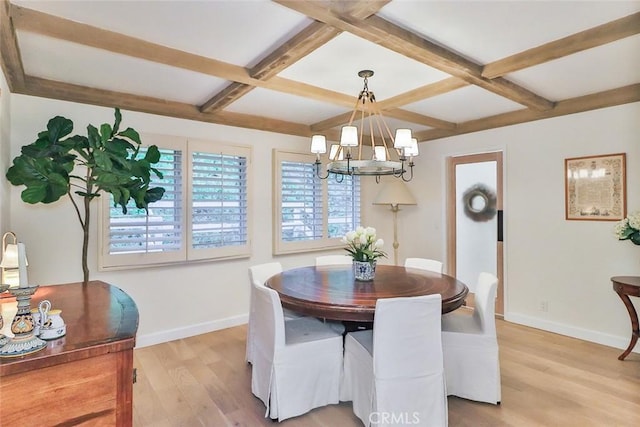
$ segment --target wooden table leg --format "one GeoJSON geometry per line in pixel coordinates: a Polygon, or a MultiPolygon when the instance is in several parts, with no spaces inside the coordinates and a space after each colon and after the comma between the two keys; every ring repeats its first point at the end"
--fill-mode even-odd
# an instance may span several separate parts
{"type": "Polygon", "coordinates": [[[632,334],[631,341],[628,347],[618,358],[619,360],[623,360],[632,350],[637,342],[640,335],[639,324],[637,313],[630,299],[627,295],[622,293],[616,292],[623,302],[626,307],[629,314],[631,320],[632,330],[632,334]]]}

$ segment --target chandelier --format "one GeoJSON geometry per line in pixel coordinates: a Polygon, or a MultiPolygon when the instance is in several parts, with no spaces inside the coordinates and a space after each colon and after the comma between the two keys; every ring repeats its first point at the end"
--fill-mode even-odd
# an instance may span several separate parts
{"type": "Polygon", "coordinates": [[[332,173],[338,176],[353,175],[375,176],[378,183],[381,176],[391,175],[407,182],[413,178],[413,158],[419,154],[417,140],[412,138],[411,129],[397,129],[394,136],[384,119],[381,111],[376,102],[374,93],[368,89],[368,79],[375,73],[370,70],[362,70],[358,74],[364,81],[364,88],[359,94],[348,124],[342,127],[340,143],[331,145],[329,153],[329,162],[326,168],[326,175],[321,174],[321,164],[320,155],[327,152],[326,136],[322,135],[313,135],[311,142],[311,153],[316,154],[316,174],[320,179],[325,179],[332,173]],[[359,127],[352,124],[359,118],[359,127]],[[370,150],[363,150],[363,146],[368,146],[370,150]]]}

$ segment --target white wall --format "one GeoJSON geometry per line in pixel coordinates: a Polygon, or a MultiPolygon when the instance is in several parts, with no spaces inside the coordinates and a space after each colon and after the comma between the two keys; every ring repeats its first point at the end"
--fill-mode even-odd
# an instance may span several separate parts
{"type": "MultiPolygon", "coordinates": [[[[10,164],[10,117],[10,103],[11,95],[4,74],[0,71],[0,169],[3,177],[10,164]]],[[[0,234],[3,234],[10,229],[9,202],[9,182],[5,179],[0,177],[0,234]]]]}
{"type": "MultiPolygon", "coordinates": [[[[640,210],[640,143],[640,103],[628,105],[514,126],[420,144],[414,180],[407,185],[418,201],[418,206],[403,206],[398,214],[399,252],[400,264],[408,255],[446,260],[445,217],[445,160],[447,156],[499,150],[505,150],[505,253],[506,319],[622,348],[626,347],[630,334],[629,318],[608,280],[613,275],[640,275],[640,250],[630,242],[618,242],[613,235],[611,222],[587,221],[565,221],[564,216],[564,158],[622,152],[627,152],[628,211],[640,210]],[[549,301],[547,314],[538,310],[540,300],[549,301]]],[[[272,260],[271,249],[271,150],[275,147],[304,150],[308,148],[307,139],[123,111],[123,124],[144,132],[179,135],[214,141],[235,142],[253,145],[254,173],[254,226],[253,257],[243,260],[104,273],[97,271],[94,239],[90,254],[92,278],[107,281],[122,288],[134,298],[140,311],[139,346],[245,322],[248,305],[248,265],[272,260]]],[[[20,189],[11,187],[11,227],[28,246],[30,281],[42,284],[80,281],[81,230],[69,203],[62,201],[52,205],[27,205],[20,201],[20,189]]],[[[51,117],[60,114],[73,120],[77,134],[89,123],[112,122],[113,113],[111,109],[17,95],[11,95],[11,157],[17,155],[21,146],[30,143],[51,117]]],[[[380,187],[365,177],[363,188],[363,225],[376,226],[391,256],[382,263],[392,263],[392,216],[389,207],[370,205],[380,187]]],[[[288,268],[312,263],[317,253],[274,258],[288,268]]],[[[94,220],[92,236],[96,238],[97,224],[94,220]]]]}
{"type": "MultiPolygon", "coordinates": [[[[93,215],[89,259],[91,279],[106,281],[123,289],[136,301],[140,314],[137,345],[141,346],[246,322],[249,297],[248,265],[271,261],[272,237],[272,185],[271,164],[272,148],[277,147],[307,151],[309,140],[302,138],[132,112],[124,111],[122,127],[132,127],[141,132],[182,136],[220,142],[249,144],[253,146],[253,255],[251,259],[111,272],[99,272],[97,268],[97,215],[93,215]]],[[[82,232],[71,204],[65,198],[51,205],[28,205],[20,200],[21,188],[11,187],[11,216],[13,229],[27,246],[29,261],[29,278],[32,283],[53,284],[82,281],[81,261],[82,232]]],[[[12,94],[12,120],[11,147],[12,157],[19,154],[20,147],[34,141],[38,131],[46,128],[47,121],[56,115],[65,116],[74,122],[74,133],[84,134],[87,124],[113,123],[113,109],[12,94]]],[[[287,268],[313,264],[317,253],[310,253],[275,258],[287,268]]],[[[93,214],[97,213],[98,204],[93,206],[93,214]]]]}
{"type": "MultiPolygon", "coordinates": [[[[613,235],[613,223],[602,221],[566,221],[564,209],[564,158],[627,152],[627,204],[629,213],[640,209],[640,102],[621,106],[422,143],[416,167],[418,177],[408,184],[419,205],[406,208],[399,216],[402,229],[399,233],[401,260],[408,256],[420,256],[445,259],[445,157],[501,149],[505,151],[505,253],[506,319],[520,323],[625,349],[629,342],[631,328],[627,312],[611,286],[610,277],[618,275],[640,275],[640,248],[627,241],[620,242],[613,235]],[[548,312],[539,311],[540,301],[548,301],[548,312]]],[[[372,222],[390,223],[391,218],[382,213],[372,218],[372,222]]],[[[636,298],[633,303],[640,307],[636,298]]]]}

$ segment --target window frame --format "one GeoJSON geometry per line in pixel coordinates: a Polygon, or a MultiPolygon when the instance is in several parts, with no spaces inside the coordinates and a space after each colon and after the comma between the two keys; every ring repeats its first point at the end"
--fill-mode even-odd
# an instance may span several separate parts
{"type": "MultiPolygon", "coordinates": [[[[301,152],[278,149],[273,149],[272,159],[273,183],[273,212],[272,216],[273,222],[273,255],[280,255],[344,248],[341,237],[329,238],[328,235],[329,230],[328,223],[328,190],[327,179],[335,179],[332,177],[321,180],[321,184],[323,237],[320,239],[300,241],[282,241],[282,172],[281,163],[285,161],[305,163],[315,163],[315,155],[301,152]]],[[[359,205],[360,217],[362,221],[362,188],[360,182],[360,201],[359,205]]],[[[355,227],[360,224],[354,224],[355,227]]]]}
{"type": "Polygon", "coordinates": [[[100,198],[98,218],[99,225],[98,242],[98,271],[119,270],[223,260],[228,259],[247,258],[251,256],[252,216],[252,147],[247,145],[222,143],[164,135],[148,134],[140,134],[144,146],[156,145],[161,149],[168,149],[182,152],[180,164],[182,180],[180,188],[182,193],[180,226],[183,231],[180,236],[180,248],[176,251],[152,253],[147,252],[124,254],[109,254],[110,211],[111,207],[109,193],[102,193],[100,198]],[[229,246],[215,248],[197,249],[191,248],[192,236],[192,185],[193,175],[191,158],[194,152],[202,152],[214,154],[226,154],[246,157],[246,221],[247,239],[245,245],[229,246]]]}

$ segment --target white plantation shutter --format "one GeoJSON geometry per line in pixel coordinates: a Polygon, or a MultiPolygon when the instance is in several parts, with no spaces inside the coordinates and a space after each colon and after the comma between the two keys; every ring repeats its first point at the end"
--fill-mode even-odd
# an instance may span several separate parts
{"type": "Polygon", "coordinates": [[[360,176],[342,176],[340,181],[336,180],[333,175],[327,179],[328,191],[328,238],[341,238],[348,232],[353,230],[360,225],[360,176]]]}
{"type": "Polygon", "coordinates": [[[161,161],[154,167],[164,174],[162,179],[152,176],[152,185],[166,188],[162,199],[149,205],[149,215],[142,209],[136,209],[134,202],[129,207],[126,216],[119,207],[113,207],[113,199],[104,201],[101,210],[100,260],[99,265],[101,269],[126,268],[184,262],[196,260],[243,257],[250,255],[249,234],[249,194],[248,189],[250,156],[251,150],[247,147],[222,145],[203,141],[188,141],[183,138],[145,134],[142,139],[147,144],[156,144],[160,149],[161,161]]]}
{"type": "MultiPolygon", "coordinates": [[[[150,204],[148,208],[148,213],[143,209],[138,209],[132,200],[127,206],[127,215],[123,214],[121,207],[113,205],[113,197],[109,195],[110,200],[109,227],[109,254],[141,253],[175,251],[180,250],[182,237],[182,200],[181,151],[161,149],[161,161],[153,166],[163,174],[162,180],[153,175],[150,187],[160,186],[165,188],[165,194],[160,201],[150,204]]],[[[144,156],[146,149],[140,149],[140,157],[144,156]]]]}
{"type": "Polygon", "coordinates": [[[281,196],[281,229],[283,241],[299,241],[323,239],[323,217],[322,186],[320,180],[316,177],[314,165],[309,163],[282,161],[281,166],[281,184],[280,188],[281,196]]]}
{"type": "Polygon", "coordinates": [[[244,254],[249,254],[248,219],[248,157],[251,150],[237,147],[228,147],[218,152],[204,151],[212,149],[211,144],[194,144],[191,147],[191,215],[190,227],[191,233],[189,258],[198,259],[214,256],[222,248],[225,256],[244,254]]]}
{"type": "Polygon", "coordinates": [[[360,177],[343,176],[340,183],[333,175],[323,181],[316,176],[315,159],[312,155],[274,150],[274,206],[275,210],[274,233],[274,253],[278,254],[291,253],[303,251],[325,249],[342,246],[341,239],[344,234],[360,225],[360,177]]]}

